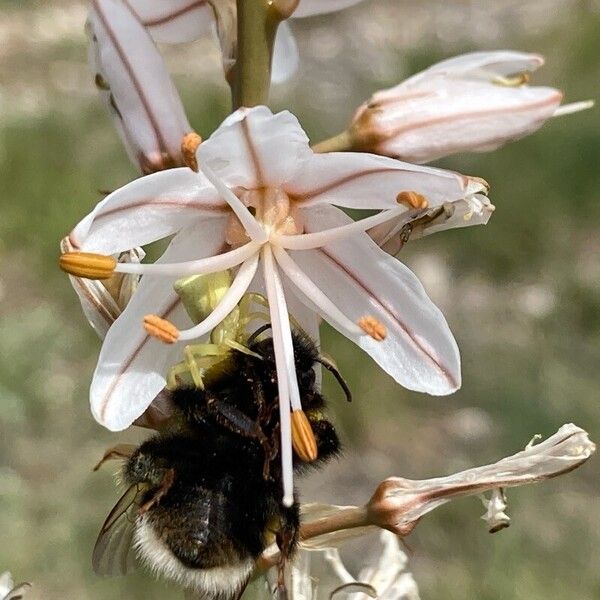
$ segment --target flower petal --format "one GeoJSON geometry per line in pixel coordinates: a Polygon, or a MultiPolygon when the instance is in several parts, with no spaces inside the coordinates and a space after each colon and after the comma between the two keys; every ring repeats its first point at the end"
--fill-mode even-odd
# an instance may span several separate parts
{"type": "Polygon", "coordinates": [[[488,81],[495,76],[508,76],[525,72],[533,72],[544,64],[544,58],[538,54],[526,53],[515,51],[503,50],[501,51],[467,53],[438,62],[422,72],[415,75],[404,82],[412,84],[435,75],[451,75],[466,78],[480,78],[488,81]]]}
{"type": "MultiPolygon", "coordinates": [[[[144,315],[157,314],[183,329],[190,326],[191,322],[178,296],[173,290],[173,281],[144,275],[136,292],[126,309],[110,329],[104,341],[90,390],[90,398],[92,413],[98,422],[113,431],[125,429],[142,414],[165,385],[165,376],[169,368],[175,363],[183,345],[179,344],[168,345],[148,336],[142,325],[144,315]]],[[[172,262],[186,259],[192,256],[207,256],[218,252],[222,245],[223,227],[208,228],[202,232],[190,227],[175,237],[163,255],[157,262],[172,262]]]]}
{"type": "Polygon", "coordinates": [[[299,55],[297,45],[295,39],[289,26],[286,22],[282,22],[279,26],[277,31],[273,53],[272,71],[271,78],[272,83],[277,84],[282,83],[291,78],[298,68],[299,62],[299,55]]]}
{"type": "Polygon", "coordinates": [[[294,18],[299,18],[332,12],[344,9],[359,3],[363,0],[300,0],[298,7],[294,12],[292,16],[294,18]]]}
{"type": "Polygon", "coordinates": [[[333,153],[314,154],[303,164],[300,174],[283,187],[290,197],[304,207],[328,203],[350,208],[363,209],[382,209],[398,207],[397,196],[401,191],[413,191],[425,196],[430,207],[438,206],[444,202],[460,199],[486,189],[482,180],[470,178],[451,171],[405,163],[390,158],[363,153],[345,152],[331,152],[333,153]]]}
{"type": "Polygon", "coordinates": [[[185,167],[156,173],[136,180],[115,191],[98,204],[74,229],[68,237],[74,249],[107,254],[112,254],[151,242],[173,234],[192,220],[214,217],[224,218],[228,213],[227,204],[219,198],[215,188],[202,176],[185,167]]]}
{"type": "Polygon", "coordinates": [[[180,148],[183,136],[191,130],[180,99],[161,57],[150,37],[126,4],[117,0],[92,0],[89,18],[90,42],[90,62],[95,76],[95,80],[109,111],[113,116],[117,127],[132,161],[147,173],[184,164],[180,148]]]}
{"type": "Polygon", "coordinates": [[[172,43],[181,43],[193,41],[209,33],[214,22],[213,13],[208,0],[162,0],[158,2],[148,2],[148,0],[127,0],[127,2],[141,23],[157,42],[172,43]]]}
{"type": "Polygon", "coordinates": [[[240,186],[250,188],[265,186],[278,186],[292,177],[303,163],[311,154],[307,137],[295,116],[285,110],[275,115],[264,105],[249,109],[243,108],[230,115],[208,140],[199,146],[197,154],[199,162],[205,161],[218,176],[230,187],[240,186]]]}
{"type": "MultiPolygon", "coordinates": [[[[392,377],[407,388],[436,395],[449,394],[460,387],[460,359],[457,345],[442,314],[429,299],[417,278],[407,267],[385,253],[364,233],[349,239],[340,241],[317,250],[291,252],[296,261],[343,313],[356,321],[366,315],[372,315],[387,328],[387,336],[384,341],[378,342],[366,336],[356,336],[353,340],[368,353],[392,377]]],[[[307,231],[314,231],[347,223],[351,220],[341,210],[324,206],[304,211],[307,231]]],[[[311,306],[310,300],[299,295],[302,300],[311,306]]],[[[322,318],[329,319],[325,313],[322,318]]]]}

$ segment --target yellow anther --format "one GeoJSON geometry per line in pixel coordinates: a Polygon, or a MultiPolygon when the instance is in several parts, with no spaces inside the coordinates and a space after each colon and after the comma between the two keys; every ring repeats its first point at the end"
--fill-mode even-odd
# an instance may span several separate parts
{"type": "Polygon", "coordinates": [[[83,252],[68,252],[61,255],[59,262],[60,268],[65,272],[77,277],[89,279],[109,279],[113,274],[117,263],[116,259],[109,255],[105,255],[83,252]]]}
{"type": "Polygon", "coordinates": [[[367,315],[359,319],[358,324],[365,333],[377,341],[383,341],[387,336],[387,330],[385,326],[378,320],[374,316],[367,315]]]}
{"type": "Polygon", "coordinates": [[[317,459],[318,453],[316,440],[310,423],[304,411],[302,410],[294,410],[291,415],[292,435],[292,443],[294,450],[300,459],[305,462],[312,462],[317,459]]]}
{"type": "Polygon", "coordinates": [[[402,204],[412,209],[426,209],[428,206],[428,202],[425,196],[413,191],[402,191],[397,195],[396,199],[399,204],[402,204]]]}
{"type": "Polygon", "coordinates": [[[183,137],[181,144],[181,149],[184,161],[187,166],[194,171],[198,173],[198,166],[196,156],[197,149],[202,141],[201,136],[194,132],[190,132],[183,137]]]}
{"type": "Polygon", "coordinates": [[[509,87],[518,87],[525,84],[529,82],[531,77],[529,72],[523,72],[507,77],[499,76],[494,79],[493,83],[504,86],[509,87]]]}
{"type": "Polygon", "coordinates": [[[178,340],[180,333],[176,326],[174,326],[171,322],[156,315],[146,315],[143,322],[145,330],[150,336],[154,337],[167,344],[173,344],[178,340]]]}

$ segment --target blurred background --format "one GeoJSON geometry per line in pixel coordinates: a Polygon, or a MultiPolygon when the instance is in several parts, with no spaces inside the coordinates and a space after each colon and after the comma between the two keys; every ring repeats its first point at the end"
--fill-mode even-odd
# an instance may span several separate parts
{"type": "MultiPolygon", "coordinates": [[[[456,156],[438,164],[488,179],[497,211],[487,227],[451,231],[409,244],[400,257],[416,271],[448,319],[463,354],[463,388],[452,397],[433,398],[400,390],[351,344],[327,329],[323,349],[335,356],[355,391],[355,402],[348,407],[329,378],[325,385],[346,450],[340,462],[302,483],[303,498],[345,504],[364,502],[380,479],[392,475],[421,479],[492,461],[523,448],[535,432],[548,436],[565,422],[575,421],[600,442],[599,366],[600,362],[600,120],[597,109],[551,121],[535,135],[490,154],[456,156]]],[[[56,267],[59,239],[101,198],[97,190],[117,188],[136,175],[98,101],[86,61],[83,1],[0,0],[0,568],[35,584],[34,599],[179,599],[180,592],[143,574],[112,580],[94,577],[90,564],[91,550],[100,525],[117,496],[110,467],[95,475],[90,470],[108,445],[144,438],[139,430],[116,436],[96,426],[88,410],[87,390],[100,344],[84,319],[66,277],[56,267]]],[[[298,78],[272,92],[272,107],[293,109],[315,142],[340,131],[363,99],[442,58],[470,50],[511,48],[544,53],[548,63],[533,80],[565,89],[567,102],[596,96],[600,79],[600,2],[592,0],[413,0],[367,0],[364,4],[333,16],[294,21],[302,59],[298,78]]],[[[600,464],[597,458],[576,472],[544,484],[508,492],[512,527],[493,536],[487,533],[478,499],[453,502],[427,516],[408,539],[411,566],[424,600],[569,599],[589,600],[600,597],[600,464]]],[[[165,50],[194,127],[205,137],[227,113],[229,103],[215,44],[209,40],[165,50]]]]}

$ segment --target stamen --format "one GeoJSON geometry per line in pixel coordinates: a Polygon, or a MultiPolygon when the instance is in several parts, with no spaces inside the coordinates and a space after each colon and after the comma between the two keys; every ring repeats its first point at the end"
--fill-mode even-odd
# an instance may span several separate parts
{"type": "Polygon", "coordinates": [[[208,165],[201,162],[199,165],[200,170],[228,204],[239,219],[251,239],[258,243],[263,243],[267,241],[268,235],[260,223],[251,213],[241,200],[233,193],[208,165]]]}
{"type": "Polygon", "coordinates": [[[302,410],[296,410],[292,412],[291,420],[292,430],[292,444],[296,453],[301,460],[308,463],[316,460],[318,456],[318,452],[316,440],[310,423],[304,411],[302,410]]]}
{"type": "Polygon", "coordinates": [[[172,344],[176,342],[180,335],[178,328],[169,321],[158,316],[150,314],[145,316],[143,322],[144,328],[149,335],[158,339],[164,343],[168,344],[172,344]]]}
{"type": "Polygon", "coordinates": [[[190,132],[183,137],[181,144],[182,155],[185,163],[189,168],[198,173],[198,165],[196,155],[197,149],[202,142],[202,137],[195,132],[190,132]]]}
{"type": "Polygon", "coordinates": [[[258,264],[258,254],[256,254],[242,264],[231,285],[215,308],[205,319],[195,326],[189,329],[179,332],[179,339],[184,340],[191,340],[196,339],[210,332],[226,318],[234,309],[240,301],[246,292],[256,272],[258,264]]]}
{"type": "Polygon", "coordinates": [[[350,336],[365,335],[360,327],[341,312],[338,308],[307,275],[302,270],[294,260],[281,248],[274,246],[273,251],[278,264],[293,284],[297,286],[320,310],[332,320],[336,322],[337,326],[344,331],[346,335],[350,336]]]}
{"type": "Polygon", "coordinates": [[[393,219],[405,213],[405,208],[399,208],[384,211],[372,216],[344,225],[312,233],[293,235],[271,235],[271,242],[283,248],[294,250],[306,250],[321,247],[340,239],[347,237],[357,232],[365,231],[379,224],[393,219]]]}
{"type": "Polygon", "coordinates": [[[118,272],[136,274],[142,275],[147,274],[160,276],[179,277],[183,277],[189,275],[198,275],[214,273],[232,268],[238,265],[259,251],[260,245],[254,242],[249,242],[243,246],[227,252],[213,256],[193,261],[166,264],[156,263],[151,264],[129,263],[118,263],[114,269],[118,272]]]}
{"type": "Polygon", "coordinates": [[[117,260],[111,256],[93,253],[81,252],[68,252],[61,255],[59,261],[60,268],[65,272],[76,277],[98,280],[99,279],[107,279],[112,276],[117,266],[117,260]]]}
{"type": "Polygon", "coordinates": [[[281,454],[283,481],[283,504],[290,507],[293,503],[293,483],[292,446],[290,402],[295,409],[301,410],[295,365],[291,332],[288,314],[282,287],[274,262],[271,248],[268,244],[263,247],[262,253],[263,261],[263,274],[269,303],[279,399],[281,439],[281,454]]]}
{"type": "Polygon", "coordinates": [[[491,82],[499,85],[507,87],[518,87],[522,85],[526,84],[530,81],[531,75],[528,71],[510,76],[498,76],[491,82]]]}
{"type": "Polygon", "coordinates": [[[425,196],[416,192],[412,191],[402,191],[397,195],[396,199],[399,204],[403,204],[410,209],[425,209],[429,207],[428,201],[425,196]]]}
{"type": "Polygon", "coordinates": [[[374,317],[370,315],[367,315],[358,320],[358,324],[368,335],[377,341],[383,341],[387,336],[387,332],[386,328],[379,320],[374,317]]]}
{"type": "Polygon", "coordinates": [[[558,107],[553,114],[552,117],[557,117],[566,115],[578,112],[592,108],[595,104],[594,100],[588,100],[584,101],[575,102],[563,105],[558,107]]]}

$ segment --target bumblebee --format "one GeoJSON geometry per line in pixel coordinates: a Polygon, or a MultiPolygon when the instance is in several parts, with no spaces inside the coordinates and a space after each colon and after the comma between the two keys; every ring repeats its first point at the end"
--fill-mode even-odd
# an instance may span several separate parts
{"type": "MultiPolygon", "coordinates": [[[[116,456],[128,456],[122,470],[122,478],[129,487],[109,515],[100,532],[93,554],[93,567],[99,574],[124,574],[135,564],[134,548],[140,560],[156,573],[177,582],[197,597],[209,600],[233,600],[240,597],[255,568],[256,561],[267,546],[276,540],[284,561],[293,553],[297,543],[299,524],[299,504],[285,507],[281,500],[282,476],[279,454],[279,412],[274,351],[271,337],[260,339],[269,326],[265,325],[248,339],[244,350],[232,349],[226,357],[204,373],[202,386],[177,387],[171,392],[176,414],[174,431],[157,434],[132,451],[124,451],[122,445],[116,456]]],[[[340,445],[334,427],[325,417],[325,400],[317,388],[314,366],[319,362],[334,373],[350,400],[348,388],[334,366],[321,355],[310,337],[296,331],[293,336],[296,366],[302,405],[316,440],[318,459],[309,465],[297,456],[293,459],[296,472],[325,463],[339,452],[340,445]]],[[[283,581],[283,562],[280,568],[280,586],[283,581]]]]}

